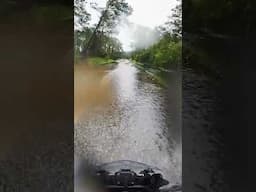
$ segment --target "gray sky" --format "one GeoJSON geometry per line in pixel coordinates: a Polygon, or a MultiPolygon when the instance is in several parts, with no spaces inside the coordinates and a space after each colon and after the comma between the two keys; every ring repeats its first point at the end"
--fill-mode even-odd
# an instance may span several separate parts
{"type": "MultiPolygon", "coordinates": [[[[152,28],[156,27],[162,24],[166,21],[168,16],[171,15],[171,11],[177,4],[177,0],[126,0],[126,1],[133,9],[133,13],[128,17],[128,21],[137,24],[152,28]]],[[[120,32],[117,36],[123,45],[123,47],[125,51],[129,51],[130,49],[131,38],[129,34],[130,34],[129,28],[126,27],[128,26],[119,26],[119,30],[120,32]]],[[[92,9],[88,6],[88,10],[91,14],[91,24],[97,23],[100,15],[96,11],[92,9]]],[[[104,7],[106,3],[106,0],[89,0],[89,2],[97,2],[97,3],[100,7],[104,7]]]]}
{"type": "Polygon", "coordinates": [[[127,0],[127,1],[133,8],[133,14],[129,17],[129,21],[138,24],[153,28],[162,24],[166,21],[166,18],[170,15],[172,7],[173,9],[177,3],[177,1],[175,0],[127,0]]]}
{"type": "MultiPolygon", "coordinates": [[[[167,16],[170,15],[170,10],[175,7],[176,4],[177,6],[177,0],[126,0],[126,1],[133,9],[133,13],[128,18],[129,21],[138,24],[153,28],[156,26],[163,24],[166,20],[167,16]]],[[[99,17],[99,13],[98,13],[89,7],[88,8],[90,13],[92,13],[92,23],[96,23],[98,21],[99,17]]],[[[106,3],[106,0],[90,0],[87,2],[97,2],[98,6],[104,7],[106,3]]]]}

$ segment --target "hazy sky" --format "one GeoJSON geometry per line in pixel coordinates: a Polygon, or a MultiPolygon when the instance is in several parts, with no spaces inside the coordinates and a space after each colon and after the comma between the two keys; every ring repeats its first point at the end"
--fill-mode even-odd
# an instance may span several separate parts
{"type": "Polygon", "coordinates": [[[162,24],[166,21],[166,18],[170,15],[172,7],[173,9],[177,3],[177,1],[175,0],[127,0],[127,1],[132,7],[134,11],[133,12],[131,16],[129,16],[129,21],[142,25],[147,26],[152,28],[156,26],[158,26],[162,24]]]}
{"type": "MultiPolygon", "coordinates": [[[[169,11],[173,8],[174,8],[177,3],[177,0],[126,0],[126,1],[133,9],[133,13],[128,18],[129,21],[138,24],[150,27],[152,28],[159,25],[163,24],[166,20],[167,16],[169,16],[171,12],[169,11]]],[[[92,13],[92,23],[96,23],[98,21],[99,17],[99,13],[96,12],[88,7],[90,13],[92,13]]],[[[106,0],[90,0],[87,2],[97,2],[98,6],[104,7],[106,3],[106,0]]]]}
{"type": "MultiPolygon", "coordinates": [[[[162,24],[166,21],[168,16],[171,15],[171,11],[177,4],[177,0],[126,0],[126,1],[133,9],[133,13],[128,17],[128,21],[132,22],[133,23],[153,28],[162,24]]],[[[130,44],[131,40],[129,34],[130,32],[128,28],[124,26],[118,29],[120,29],[120,33],[118,36],[123,45],[123,47],[127,52],[130,48],[130,44]]],[[[88,6],[88,8],[87,8],[91,14],[91,23],[97,23],[97,22],[99,18],[99,13],[92,9],[88,6]]],[[[97,2],[97,3],[100,7],[104,7],[106,3],[106,0],[89,0],[89,2],[97,2]]]]}

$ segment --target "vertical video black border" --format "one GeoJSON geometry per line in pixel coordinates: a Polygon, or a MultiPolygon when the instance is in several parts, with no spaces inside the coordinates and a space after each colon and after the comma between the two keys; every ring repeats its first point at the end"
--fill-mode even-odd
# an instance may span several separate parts
{"type": "Polygon", "coordinates": [[[232,1],[228,2],[223,0],[213,1],[201,1],[183,0],[183,96],[183,126],[182,130],[183,156],[183,191],[205,191],[232,192],[249,191],[249,178],[248,174],[249,160],[248,142],[249,120],[253,111],[252,106],[249,102],[249,98],[254,90],[252,86],[255,82],[255,78],[253,74],[255,70],[253,55],[255,51],[255,11],[256,5],[251,1],[232,1]],[[198,6],[205,6],[205,10],[199,9],[194,3],[202,3],[198,6]],[[226,9],[231,12],[220,12],[226,9]],[[215,14],[216,18],[210,19],[215,14]]]}
{"type": "Polygon", "coordinates": [[[0,4],[0,18],[1,22],[0,39],[0,61],[1,65],[0,76],[1,95],[0,98],[1,104],[0,117],[1,121],[0,146],[0,191],[6,192],[13,191],[73,191],[74,146],[73,105],[74,92],[73,83],[73,66],[74,62],[73,49],[73,0],[16,0],[12,1],[4,0],[0,4]]]}

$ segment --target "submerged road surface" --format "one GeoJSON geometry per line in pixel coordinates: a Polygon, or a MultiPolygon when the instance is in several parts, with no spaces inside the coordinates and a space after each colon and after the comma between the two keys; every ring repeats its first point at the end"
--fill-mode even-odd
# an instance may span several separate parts
{"type": "Polygon", "coordinates": [[[75,155],[84,157],[93,164],[99,164],[119,160],[131,160],[140,162],[160,168],[171,183],[181,183],[181,149],[180,144],[177,144],[176,139],[180,141],[180,138],[172,137],[171,127],[177,124],[168,121],[173,117],[181,114],[169,114],[166,108],[166,90],[150,82],[140,79],[140,74],[137,68],[128,60],[120,60],[117,66],[112,70],[107,71],[102,80],[110,82],[111,86],[113,99],[108,105],[95,107],[88,110],[83,114],[75,124],[75,155]]]}

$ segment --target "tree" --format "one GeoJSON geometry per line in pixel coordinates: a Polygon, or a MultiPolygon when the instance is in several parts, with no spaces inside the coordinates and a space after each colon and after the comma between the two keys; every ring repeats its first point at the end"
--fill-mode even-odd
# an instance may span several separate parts
{"type": "Polygon", "coordinates": [[[89,36],[91,36],[92,32],[93,29],[88,27],[87,27],[82,30],[75,30],[74,33],[74,47],[75,55],[77,56],[81,53],[85,46],[89,36]]]}
{"type": "Polygon", "coordinates": [[[168,21],[163,25],[165,26],[161,26],[160,29],[164,34],[167,33],[174,37],[175,39],[180,40],[182,36],[182,7],[181,0],[179,0],[179,2],[177,6],[171,11],[173,11],[172,16],[171,14],[168,18],[168,21]]]}
{"type": "Polygon", "coordinates": [[[124,15],[128,15],[131,14],[132,10],[130,6],[124,1],[126,0],[108,0],[106,4],[106,8],[101,11],[101,15],[99,21],[95,27],[93,32],[91,36],[89,38],[85,48],[83,52],[85,55],[85,57],[88,53],[88,51],[91,47],[94,40],[103,37],[106,33],[109,34],[113,33],[113,31],[119,20],[122,14],[124,15]]]}
{"type": "Polygon", "coordinates": [[[75,0],[74,3],[74,12],[75,24],[75,28],[82,30],[86,28],[91,17],[90,13],[87,12],[86,8],[87,0],[75,0]]]}
{"type": "Polygon", "coordinates": [[[182,6],[181,2],[173,9],[172,20],[171,19],[170,23],[172,26],[172,33],[174,36],[175,37],[179,39],[182,37],[182,6]]]}

